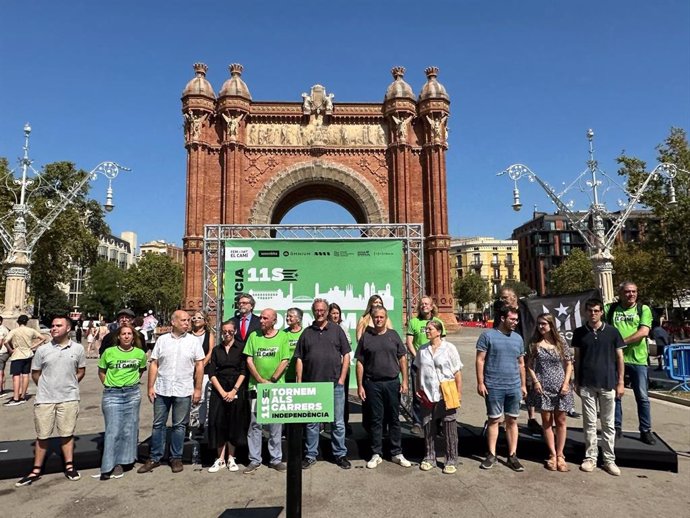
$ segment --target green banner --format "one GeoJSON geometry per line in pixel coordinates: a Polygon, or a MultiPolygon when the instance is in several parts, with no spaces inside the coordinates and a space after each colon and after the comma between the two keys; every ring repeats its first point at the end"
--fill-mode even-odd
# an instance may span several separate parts
{"type": "Polygon", "coordinates": [[[319,240],[241,239],[225,241],[224,297],[223,320],[235,315],[235,301],[239,293],[250,293],[256,300],[255,313],[270,307],[278,312],[277,328],[285,328],[285,311],[293,306],[304,310],[304,327],[312,323],[311,304],[314,298],[325,298],[329,303],[336,302],[342,309],[343,328],[348,332],[354,351],[356,326],[365,309],[369,297],[374,294],[380,295],[396,330],[402,335],[403,309],[402,291],[403,273],[402,240],[319,240]]]}
{"type": "Polygon", "coordinates": [[[287,383],[283,384],[257,384],[256,414],[258,423],[264,424],[271,423],[302,423],[331,422],[335,421],[334,412],[334,388],[333,383],[287,383]]]}

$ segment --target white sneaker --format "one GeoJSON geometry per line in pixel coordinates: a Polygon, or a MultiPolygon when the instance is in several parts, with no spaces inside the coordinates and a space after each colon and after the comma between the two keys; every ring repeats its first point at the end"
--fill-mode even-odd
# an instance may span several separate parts
{"type": "Polygon", "coordinates": [[[401,466],[401,467],[408,468],[412,466],[411,462],[406,459],[403,455],[404,454],[399,454],[392,457],[392,462],[401,466]]]}
{"type": "Polygon", "coordinates": [[[232,472],[235,472],[239,470],[239,468],[235,461],[234,457],[229,457],[226,465],[228,470],[232,472]]]}
{"type": "Polygon", "coordinates": [[[211,473],[215,473],[219,471],[222,468],[226,466],[226,462],[222,459],[218,458],[211,467],[208,468],[208,472],[211,473]]]}
{"type": "Polygon", "coordinates": [[[380,455],[376,454],[374,454],[371,459],[367,462],[366,467],[369,469],[375,469],[378,465],[382,463],[383,460],[380,455]]]}
{"type": "Polygon", "coordinates": [[[606,462],[608,463],[604,463],[602,467],[604,471],[614,476],[620,476],[621,472],[620,470],[615,463],[616,462],[606,462]]]}

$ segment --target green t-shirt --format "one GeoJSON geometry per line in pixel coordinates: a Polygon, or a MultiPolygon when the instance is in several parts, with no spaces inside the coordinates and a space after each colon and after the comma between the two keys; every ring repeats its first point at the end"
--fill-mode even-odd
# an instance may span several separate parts
{"type": "MultiPolygon", "coordinates": [[[[265,379],[270,379],[279,365],[284,360],[289,360],[291,356],[288,337],[287,333],[280,331],[274,336],[270,338],[265,337],[261,331],[258,330],[250,335],[243,352],[247,357],[252,357],[255,368],[261,377],[265,379]]],[[[250,388],[253,388],[258,384],[252,375],[250,378],[250,388]]],[[[275,383],[284,383],[284,375],[275,383]]]]}
{"type": "Polygon", "coordinates": [[[146,368],[147,360],[145,352],[142,349],[135,347],[128,351],[123,351],[118,346],[107,348],[99,360],[98,367],[106,370],[106,376],[104,384],[107,387],[126,387],[135,385],[139,383],[140,375],[140,371],[146,368]]]}
{"type": "MultiPolygon", "coordinates": [[[[416,351],[418,349],[429,341],[426,339],[425,328],[429,320],[427,319],[421,319],[417,317],[413,317],[408,323],[406,336],[413,336],[413,345],[416,351]]],[[[441,323],[442,327],[442,336],[446,336],[446,331],[442,321],[437,317],[432,317],[432,319],[441,323]]]]}
{"type": "Polygon", "coordinates": [[[284,332],[288,337],[290,360],[290,362],[288,366],[284,377],[287,382],[296,382],[296,360],[294,357],[294,352],[299,338],[303,331],[303,327],[299,332],[292,332],[285,328],[284,332]]]}
{"type": "MultiPolygon", "coordinates": [[[[612,314],[611,323],[620,333],[623,338],[630,336],[636,332],[641,326],[645,326],[651,329],[652,323],[652,314],[650,308],[646,305],[642,305],[641,312],[641,316],[638,312],[637,305],[633,305],[631,308],[625,309],[617,303],[612,314]]],[[[648,362],[648,353],[647,338],[642,338],[641,340],[629,344],[623,349],[624,361],[627,364],[647,366],[648,362]]],[[[605,320],[608,322],[609,309],[610,305],[607,305],[604,311],[605,320]]]]}

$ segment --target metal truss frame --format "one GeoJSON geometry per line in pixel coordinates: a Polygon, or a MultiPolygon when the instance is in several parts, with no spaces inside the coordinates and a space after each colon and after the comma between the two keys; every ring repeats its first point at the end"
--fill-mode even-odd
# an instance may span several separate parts
{"type": "MultiPolygon", "coordinates": [[[[362,239],[393,240],[401,240],[403,244],[404,270],[403,294],[407,319],[412,318],[414,309],[420,297],[425,293],[424,272],[424,246],[423,225],[417,224],[304,225],[204,225],[203,263],[203,308],[215,322],[216,336],[219,336],[221,321],[227,317],[221,314],[224,303],[223,269],[224,265],[224,241],[230,239],[358,240],[362,239]]],[[[401,408],[410,420],[413,396],[409,382],[408,393],[403,395],[401,408]]]]}

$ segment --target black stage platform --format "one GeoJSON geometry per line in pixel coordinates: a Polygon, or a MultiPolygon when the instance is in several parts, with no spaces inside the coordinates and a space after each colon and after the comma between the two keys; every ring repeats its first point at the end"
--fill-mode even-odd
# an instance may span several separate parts
{"type": "MultiPolygon", "coordinates": [[[[624,437],[616,442],[616,461],[619,466],[678,472],[678,461],[676,452],[656,433],[657,445],[651,446],[639,441],[639,432],[625,432],[624,437]]],[[[31,470],[33,463],[33,440],[0,442],[0,479],[19,478],[31,470]]],[[[486,449],[482,428],[460,423],[458,427],[460,456],[466,458],[465,464],[478,463],[484,457],[486,449]]],[[[77,469],[99,468],[102,449],[103,434],[90,434],[76,437],[74,458],[77,469]]],[[[531,435],[525,427],[520,427],[518,454],[520,458],[540,462],[547,458],[547,451],[540,435],[531,435]]],[[[346,438],[349,459],[368,459],[371,455],[367,434],[360,423],[352,423],[352,434],[346,438]]],[[[584,455],[584,439],[582,429],[569,427],[565,448],[566,459],[571,463],[580,463],[584,455]]],[[[422,438],[411,434],[409,424],[403,422],[402,445],[405,455],[412,460],[422,459],[424,452],[424,442],[422,438]]],[[[194,445],[199,444],[203,465],[209,465],[215,460],[215,453],[208,448],[203,436],[185,440],[183,462],[191,464],[194,445]]],[[[58,439],[52,439],[43,473],[63,472],[63,466],[58,439]]],[[[324,459],[331,459],[330,439],[327,426],[321,437],[320,450],[324,459]]],[[[148,458],[150,437],[138,445],[140,461],[148,458]]],[[[497,453],[499,457],[507,455],[503,431],[500,433],[497,453]]],[[[246,449],[239,448],[237,452],[238,462],[247,463],[246,449]]],[[[438,437],[438,451],[442,451],[443,439],[438,437]]],[[[389,452],[384,451],[384,456],[389,456],[389,452]]],[[[288,451],[284,442],[284,452],[288,451]]]]}

